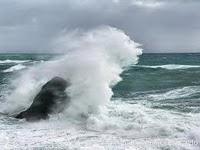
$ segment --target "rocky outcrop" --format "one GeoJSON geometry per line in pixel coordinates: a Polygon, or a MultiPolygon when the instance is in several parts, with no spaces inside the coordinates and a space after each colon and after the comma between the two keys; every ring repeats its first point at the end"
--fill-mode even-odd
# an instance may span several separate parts
{"type": "Polygon", "coordinates": [[[29,121],[33,121],[43,119],[47,119],[49,116],[49,114],[61,112],[69,102],[70,101],[68,96],[65,91],[69,84],[67,81],[62,78],[58,77],[55,77],[49,81],[45,84],[43,86],[41,89],[41,90],[36,96],[33,101],[32,105],[26,110],[17,115],[16,118],[22,119],[23,118],[24,118],[29,121]]]}

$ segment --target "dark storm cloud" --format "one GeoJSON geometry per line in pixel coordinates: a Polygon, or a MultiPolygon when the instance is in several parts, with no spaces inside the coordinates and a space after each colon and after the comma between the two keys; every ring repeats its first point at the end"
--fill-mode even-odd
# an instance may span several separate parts
{"type": "Polygon", "coordinates": [[[0,0],[0,52],[45,52],[52,48],[49,46],[53,39],[63,32],[73,30],[78,28],[83,30],[87,30],[100,25],[108,25],[116,27],[125,31],[131,38],[140,43],[143,44],[144,52],[200,52],[200,44],[199,40],[200,36],[200,2],[197,0],[173,0],[175,1],[167,0],[100,0],[102,1],[94,0],[41,0],[0,0]]]}

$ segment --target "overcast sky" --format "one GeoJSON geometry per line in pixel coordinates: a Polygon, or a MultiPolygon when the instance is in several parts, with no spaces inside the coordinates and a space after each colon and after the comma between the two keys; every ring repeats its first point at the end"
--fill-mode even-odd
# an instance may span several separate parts
{"type": "Polygon", "coordinates": [[[50,47],[52,40],[61,33],[70,31],[76,29],[87,30],[102,25],[108,25],[113,26],[122,30],[127,34],[135,41],[141,43],[144,50],[144,52],[200,52],[200,0],[0,0],[0,52],[46,52],[50,47]]]}

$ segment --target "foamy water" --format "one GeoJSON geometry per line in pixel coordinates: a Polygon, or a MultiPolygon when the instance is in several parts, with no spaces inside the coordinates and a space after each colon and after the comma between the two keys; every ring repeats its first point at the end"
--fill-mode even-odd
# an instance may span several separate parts
{"type": "Polygon", "coordinates": [[[94,149],[94,148],[101,149],[139,149],[143,150],[147,149],[158,150],[165,148],[176,150],[179,149],[184,149],[199,150],[198,140],[199,136],[196,132],[189,130],[198,129],[200,116],[198,115],[186,115],[183,113],[176,113],[159,110],[155,110],[136,104],[125,103],[121,101],[117,102],[112,102],[101,108],[101,111],[97,114],[90,115],[90,117],[86,120],[74,120],[63,115],[54,116],[48,121],[42,121],[34,123],[29,123],[22,121],[11,120],[7,119],[11,124],[6,124],[5,121],[1,125],[1,137],[7,137],[5,138],[1,138],[0,142],[5,148],[12,149],[14,148],[19,149],[26,149],[27,147],[30,149],[40,149],[44,148],[51,149],[94,149]]]}
{"type": "Polygon", "coordinates": [[[141,65],[139,66],[138,64],[138,67],[155,68],[160,68],[172,70],[181,69],[197,68],[199,68],[200,66],[196,65],[187,65],[173,64],[169,64],[167,65],[163,65],[153,66],[141,65]]]}
{"type": "Polygon", "coordinates": [[[20,64],[13,66],[5,70],[3,70],[4,73],[16,71],[21,70],[26,68],[26,66],[21,64],[20,64]]]}
{"type": "Polygon", "coordinates": [[[0,60],[0,64],[11,63],[20,63],[29,62],[31,60],[12,60],[6,59],[8,60],[0,60]]]}

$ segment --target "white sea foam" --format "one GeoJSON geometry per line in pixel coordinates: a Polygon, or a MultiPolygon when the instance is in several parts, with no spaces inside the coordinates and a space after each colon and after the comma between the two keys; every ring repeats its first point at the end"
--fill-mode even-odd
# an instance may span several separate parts
{"type": "Polygon", "coordinates": [[[171,90],[170,90],[166,92],[166,91],[161,93],[147,94],[147,98],[153,98],[154,100],[158,100],[158,101],[160,100],[171,99],[171,100],[179,98],[186,98],[194,94],[199,93],[200,93],[200,87],[198,86],[187,86],[189,87],[184,87],[171,90]]]}
{"type": "Polygon", "coordinates": [[[21,64],[20,64],[13,66],[5,70],[2,71],[5,73],[21,70],[26,68],[26,66],[21,64]]]}
{"type": "Polygon", "coordinates": [[[6,59],[8,60],[0,60],[0,64],[11,63],[23,63],[31,61],[29,60],[12,60],[6,59]]]}
{"type": "Polygon", "coordinates": [[[152,109],[139,104],[132,104],[116,99],[116,101],[111,101],[106,105],[102,106],[98,114],[91,114],[86,122],[79,123],[72,122],[69,117],[60,119],[58,115],[52,117],[47,121],[43,121],[32,123],[27,123],[22,121],[12,120],[6,121],[15,124],[7,126],[5,119],[0,118],[1,131],[0,134],[0,147],[7,149],[61,149],[114,149],[119,150],[123,149],[160,150],[162,149],[179,150],[185,149],[190,150],[198,150],[199,146],[195,143],[198,143],[198,132],[189,132],[194,129],[195,129],[199,126],[200,120],[199,114],[189,114],[173,112],[157,109],[152,109]]]}
{"type": "Polygon", "coordinates": [[[66,55],[57,59],[37,65],[26,71],[18,78],[12,82],[12,85],[15,89],[7,98],[8,105],[5,106],[4,112],[12,113],[27,107],[31,104],[33,98],[37,93],[42,85],[53,77],[58,76],[62,77],[71,83],[71,87],[66,90],[71,99],[71,104],[67,110],[70,114],[75,115],[82,113],[86,114],[98,110],[98,106],[106,104],[110,99],[113,94],[111,87],[121,80],[120,75],[125,67],[137,63],[138,57],[142,52],[140,48],[137,47],[140,45],[134,42],[122,31],[111,27],[102,27],[83,33],[76,32],[72,34],[63,35],[57,39],[54,43],[58,49],[64,49],[66,55]]]}
{"type": "Polygon", "coordinates": [[[166,65],[159,65],[155,66],[141,65],[136,65],[137,67],[152,68],[161,68],[170,70],[183,69],[196,68],[200,68],[200,66],[196,65],[185,65],[173,64],[170,64],[166,65]]]}

